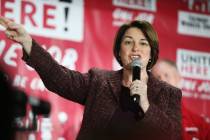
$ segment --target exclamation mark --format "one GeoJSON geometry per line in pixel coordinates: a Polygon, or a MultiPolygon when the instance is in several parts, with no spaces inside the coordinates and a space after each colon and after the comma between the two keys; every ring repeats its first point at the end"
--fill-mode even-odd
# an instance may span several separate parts
{"type": "MultiPolygon", "coordinates": [[[[70,8],[66,7],[64,9],[65,19],[65,23],[69,23],[66,21],[68,21],[69,9],[70,8]]],[[[68,31],[68,27],[67,26],[63,29],[66,31],[68,31]]]]}

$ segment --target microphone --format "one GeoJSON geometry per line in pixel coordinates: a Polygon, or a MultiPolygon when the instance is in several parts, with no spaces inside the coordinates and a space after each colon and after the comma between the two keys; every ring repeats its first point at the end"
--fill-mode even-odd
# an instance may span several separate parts
{"type": "Polygon", "coordinates": [[[28,101],[32,108],[33,113],[35,113],[37,115],[42,115],[47,117],[48,116],[49,116],[51,109],[51,105],[48,101],[41,99],[31,96],[29,96],[28,99],[28,101]]]}
{"type": "MultiPolygon", "coordinates": [[[[133,75],[132,79],[133,81],[136,80],[140,80],[141,79],[140,75],[141,71],[141,64],[140,59],[134,59],[131,64],[132,70],[132,75],[133,75]]],[[[135,103],[139,103],[140,99],[140,96],[138,94],[134,94],[132,97],[132,98],[134,102],[135,103]]]]}
{"type": "Polygon", "coordinates": [[[37,115],[41,115],[45,117],[48,117],[50,113],[51,109],[51,105],[50,102],[47,101],[33,96],[28,96],[24,91],[20,90],[15,90],[11,93],[15,95],[12,96],[12,102],[13,102],[12,106],[14,106],[12,112],[14,116],[13,120],[12,121],[12,127],[14,130],[21,131],[36,131],[37,129],[37,115]],[[27,105],[30,105],[32,111],[32,115],[28,115],[27,112],[27,105]]]}
{"type": "Polygon", "coordinates": [[[35,115],[42,115],[47,117],[48,116],[49,116],[51,110],[51,106],[50,102],[47,101],[33,96],[29,96],[25,94],[27,93],[18,90],[14,92],[13,100],[15,105],[15,116],[18,117],[22,117],[26,115],[26,106],[28,103],[31,107],[32,111],[35,115]]]}

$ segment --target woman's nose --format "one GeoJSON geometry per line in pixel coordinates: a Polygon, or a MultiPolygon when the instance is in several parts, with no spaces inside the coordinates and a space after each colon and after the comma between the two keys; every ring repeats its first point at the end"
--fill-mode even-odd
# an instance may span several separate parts
{"type": "Polygon", "coordinates": [[[134,44],[132,50],[135,52],[139,51],[139,47],[140,48],[137,44],[134,44]]]}

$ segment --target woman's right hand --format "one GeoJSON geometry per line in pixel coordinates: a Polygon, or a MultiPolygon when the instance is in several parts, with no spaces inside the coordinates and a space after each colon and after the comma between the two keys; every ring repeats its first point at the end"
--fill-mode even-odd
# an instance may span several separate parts
{"type": "Polygon", "coordinates": [[[30,55],[31,50],[32,46],[32,38],[26,31],[23,26],[12,21],[4,17],[0,16],[0,25],[1,25],[6,28],[5,33],[7,37],[8,38],[12,40],[21,44],[28,55],[30,55]]]}

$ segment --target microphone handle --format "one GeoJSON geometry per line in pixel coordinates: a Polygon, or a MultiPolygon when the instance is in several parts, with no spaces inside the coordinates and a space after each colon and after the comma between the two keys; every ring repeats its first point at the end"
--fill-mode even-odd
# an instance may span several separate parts
{"type": "Polygon", "coordinates": [[[140,74],[141,68],[138,66],[134,66],[133,69],[133,76],[132,80],[135,81],[136,80],[140,80],[141,79],[140,74]]]}
{"type": "Polygon", "coordinates": [[[140,100],[140,96],[136,94],[135,93],[132,97],[132,98],[134,102],[134,103],[138,104],[140,100]]]}
{"type": "MultiPolygon", "coordinates": [[[[141,71],[140,67],[136,66],[134,66],[133,69],[133,81],[136,80],[140,80],[140,71],[141,71]]],[[[132,97],[132,99],[134,102],[134,103],[138,104],[140,100],[140,96],[138,94],[134,94],[132,97]]]]}

